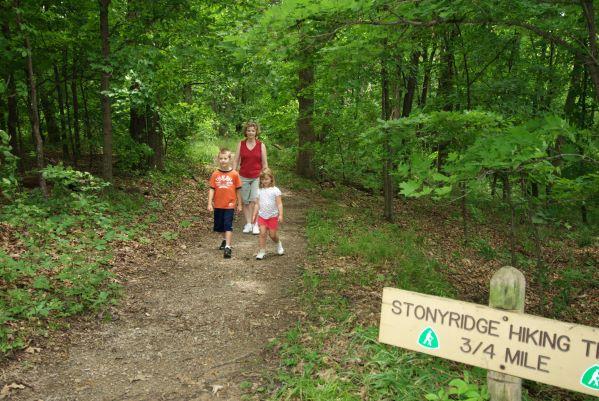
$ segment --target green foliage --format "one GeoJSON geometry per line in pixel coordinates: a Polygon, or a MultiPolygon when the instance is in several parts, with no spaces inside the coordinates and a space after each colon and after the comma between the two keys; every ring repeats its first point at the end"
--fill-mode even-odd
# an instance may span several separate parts
{"type": "Polygon", "coordinates": [[[30,332],[51,327],[57,319],[88,311],[94,311],[105,308],[114,302],[120,291],[115,276],[110,270],[110,250],[113,243],[130,240],[141,231],[131,226],[131,221],[141,206],[141,202],[123,194],[97,193],[100,189],[106,188],[106,183],[88,174],[57,166],[50,166],[43,172],[54,186],[53,196],[46,201],[36,192],[22,195],[0,210],[0,224],[14,237],[12,254],[0,249],[0,280],[7,290],[0,294],[0,350],[4,352],[23,347],[30,332]]]}
{"type": "Polygon", "coordinates": [[[456,378],[450,381],[448,390],[441,389],[436,393],[429,393],[425,395],[425,398],[430,401],[446,401],[453,400],[476,401],[484,401],[489,399],[489,395],[487,387],[484,385],[479,385],[476,383],[471,383],[470,375],[468,371],[463,371],[463,379],[456,378]]]}
{"type": "Polygon", "coordinates": [[[0,196],[9,199],[13,198],[17,190],[17,158],[13,155],[11,146],[9,144],[9,137],[7,133],[1,130],[0,131],[0,196]]]}
{"type": "Polygon", "coordinates": [[[76,170],[69,166],[65,168],[62,164],[46,166],[42,171],[42,175],[47,181],[53,185],[53,190],[59,192],[59,196],[66,193],[96,193],[111,185],[110,184],[97,177],[87,172],[76,170]]]}

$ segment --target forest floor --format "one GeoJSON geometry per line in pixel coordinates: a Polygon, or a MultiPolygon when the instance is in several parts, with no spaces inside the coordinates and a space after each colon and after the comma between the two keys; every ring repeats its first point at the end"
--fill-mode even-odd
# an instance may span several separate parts
{"type": "Polygon", "coordinates": [[[117,249],[114,268],[124,288],[122,300],[102,316],[93,316],[72,321],[70,328],[34,343],[2,367],[0,382],[5,384],[0,399],[49,401],[56,400],[239,400],[243,391],[256,387],[268,365],[264,357],[269,341],[287,329],[297,318],[297,303],[294,297],[305,256],[304,221],[308,201],[299,194],[284,190],[286,219],[281,231],[286,254],[276,257],[271,242],[268,257],[260,262],[255,259],[258,237],[242,233],[239,215],[234,228],[233,259],[223,259],[219,236],[211,231],[211,214],[205,210],[206,194],[190,179],[184,189],[173,191],[162,199],[164,209],[151,229],[158,239],[150,245],[130,244],[117,249]],[[171,227],[175,232],[181,221],[192,221],[191,227],[181,231],[175,241],[166,241],[157,234],[171,227]]]}
{"type": "MultiPolygon", "coordinates": [[[[70,320],[69,328],[29,342],[26,349],[0,365],[0,399],[17,400],[213,400],[265,399],[279,386],[275,374],[280,366],[279,342],[273,340],[304,321],[321,324],[323,308],[313,307],[312,313],[300,298],[309,292],[301,278],[306,271],[319,275],[321,281],[312,301],[340,299],[357,318],[344,326],[377,327],[382,287],[392,284],[394,252],[383,251],[374,264],[362,255],[363,251],[378,252],[377,237],[368,236],[380,229],[382,233],[414,233],[415,248],[405,247],[408,258],[422,252],[424,259],[415,258],[414,274],[421,276],[420,264],[433,263],[443,282],[447,282],[458,299],[486,304],[489,280],[494,272],[509,260],[504,224],[493,214],[471,224],[470,245],[464,245],[455,205],[427,202],[423,200],[397,200],[395,232],[380,220],[381,199],[352,189],[297,185],[302,191],[284,189],[286,220],[281,229],[286,255],[278,257],[272,254],[263,261],[256,261],[257,236],[242,234],[239,218],[235,226],[233,259],[225,260],[217,249],[221,239],[211,231],[212,216],[206,209],[206,190],[190,179],[181,186],[156,195],[149,186],[129,189],[146,195],[147,201],[163,205],[161,209],[146,211],[156,219],[148,229],[149,243],[130,241],[114,246],[113,270],[124,289],[118,304],[99,314],[70,320]],[[308,248],[305,232],[307,211],[325,212],[338,209],[331,222],[320,221],[317,225],[331,228],[325,245],[308,248]],[[340,242],[358,245],[345,251],[336,249],[340,242]]],[[[526,312],[596,327],[599,295],[597,263],[599,248],[596,244],[577,245],[572,239],[548,237],[542,249],[550,284],[540,285],[536,269],[530,264],[520,267],[530,284],[526,301],[526,312]]],[[[342,354],[349,346],[350,335],[328,343],[340,347],[326,352],[342,354]]],[[[382,245],[400,248],[407,244],[388,237],[382,245]]],[[[311,347],[307,333],[301,337],[306,352],[321,346],[311,347]]],[[[531,250],[522,247],[517,250],[530,261],[533,256],[531,250]]],[[[433,282],[430,278],[413,276],[412,281],[433,282]]],[[[409,267],[403,258],[400,262],[404,275],[409,267]]]]}

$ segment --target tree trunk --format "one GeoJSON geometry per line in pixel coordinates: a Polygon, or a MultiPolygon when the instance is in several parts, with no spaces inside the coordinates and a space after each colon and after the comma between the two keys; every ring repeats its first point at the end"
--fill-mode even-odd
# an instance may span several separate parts
{"type": "Polygon", "coordinates": [[[512,192],[512,188],[508,174],[504,172],[504,183],[505,197],[507,201],[509,207],[510,213],[510,229],[509,233],[510,255],[510,262],[512,267],[516,267],[516,258],[515,239],[516,235],[515,224],[516,226],[515,217],[515,208],[513,203],[512,192]]]}
{"type": "MultiPolygon", "coordinates": [[[[383,183],[384,209],[383,217],[389,222],[393,222],[393,202],[394,198],[392,178],[391,174],[392,168],[392,159],[390,141],[390,132],[385,129],[383,147],[383,183]]],[[[386,58],[384,55],[381,59],[381,116],[382,120],[388,120],[391,113],[390,109],[389,84],[386,62],[386,58]]]]}
{"type": "Polygon", "coordinates": [[[18,115],[17,94],[14,74],[11,72],[8,79],[8,92],[7,105],[8,113],[7,128],[10,139],[10,144],[15,155],[19,157],[18,162],[21,172],[23,167],[23,158],[22,149],[18,134],[18,115]]]}
{"type": "Polygon", "coordinates": [[[163,157],[163,142],[162,129],[160,125],[159,115],[157,111],[153,111],[150,116],[151,120],[150,128],[148,134],[148,145],[152,148],[153,152],[151,159],[151,167],[161,170],[164,168],[163,157]]]}
{"type": "Polygon", "coordinates": [[[64,81],[65,106],[65,110],[67,127],[67,141],[70,146],[72,159],[71,157],[72,164],[76,166],[76,161],[77,157],[75,148],[73,130],[73,126],[71,120],[70,107],[69,92],[67,80],[68,74],[68,49],[65,47],[63,51],[62,77],[64,81]]]}
{"type": "Polygon", "coordinates": [[[461,199],[460,199],[462,219],[463,230],[464,244],[468,244],[468,224],[467,201],[467,182],[459,182],[460,195],[461,199]]]}
{"type": "MultiPolygon", "coordinates": [[[[146,114],[145,110],[141,108],[135,103],[133,99],[130,99],[130,123],[129,128],[130,136],[138,143],[144,143],[147,135],[144,131],[146,127],[146,114]]],[[[136,82],[132,84],[130,90],[133,91],[139,90],[139,84],[136,82]]]]}
{"type": "Polygon", "coordinates": [[[79,108],[79,103],[77,89],[77,62],[75,57],[75,53],[73,50],[73,58],[71,87],[73,106],[73,115],[74,137],[73,159],[76,167],[79,158],[81,154],[80,135],[79,108]]]}
{"type": "Polygon", "coordinates": [[[305,178],[315,178],[314,155],[314,149],[313,147],[317,140],[313,126],[314,106],[314,99],[313,86],[315,78],[315,69],[313,57],[309,56],[304,58],[303,62],[298,71],[299,83],[297,90],[297,98],[299,106],[297,123],[298,141],[298,150],[296,168],[299,175],[305,178]]]}
{"type": "Polygon", "coordinates": [[[45,92],[40,94],[41,100],[42,109],[45,117],[49,143],[54,144],[58,144],[60,141],[60,130],[56,121],[55,114],[54,105],[51,98],[51,91],[47,93],[45,92]]]}
{"type": "Polygon", "coordinates": [[[93,155],[92,146],[92,131],[90,119],[89,115],[87,98],[86,93],[85,86],[81,80],[80,88],[83,101],[84,112],[85,132],[85,136],[87,141],[88,147],[88,151],[89,163],[88,167],[90,171],[92,168],[93,155]]]}
{"type": "Polygon", "coordinates": [[[587,57],[587,63],[588,71],[593,82],[594,86],[595,99],[599,101],[599,46],[597,40],[598,34],[597,30],[593,0],[582,0],[580,3],[583,9],[583,12],[587,28],[589,39],[589,43],[590,57],[587,57]]]}
{"type": "Polygon", "coordinates": [[[417,78],[419,66],[420,53],[417,51],[413,51],[411,57],[411,59],[409,75],[407,81],[406,95],[404,97],[402,112],[402,117],[408,117],[410,114],[412,109],[414,97],[417,85],[417,78]]]}
{"type": "Polygon", "coordinates": [[[102,42],[102,53],[104,64],[101,79],[101,94],[103,122],[103,177],[108,181],[113,181],[112,156],[112,138],[111,109],[110,100],[107,92],[110,90],[110,52],[108,10],[111,0],[98,0],[100,7],[100,30],[102,42]]]}
{"type": "MultiPolygon", "coordinates": [[[[37,100],[36,85],[35,77],[33,67],[31,51],[31,47],[28,34],[24,32],[24,44],[27,51],[27,56],[26,61],[30,94],[30,116],[32,120],[32,129],[35,140],[36,156],[36,165],[38,169],[39,177],[39,185],[44,197],[48,198],[48,192],[45,180],[41,172],[44,167],[44,152],[42,140],[40,132],[39,115],[37,100]]],[[[20,28],[21,25],[20,14],[17,12],[16,17],[17,26],[20,28]]],[[[19,8],[19,1],[15,0],[14,3],[15,8],[19,8]]]]}
{"type": "Polygon", "coordinates": [[[430,54],[425,66],[424,71],[422,87],[421,95],[419,101],[419,107],[424,108],[426,104],[428,94],[431,80],[431,75],[433,63],[436,51],[436,44],[434,44],[430,54]]]}
{"type": "Polygon", "coordinates": [[[63,159],[68,159],[69,157],[68,138],[66,124],[66,120],[64,106],[62,89],[58,67],[55,63],[53,66],[54,71],[54,75],[55,85],[58,103],[59,108],[61,131],[61,139],[63,155],[63,159]]]}
{"type": "Polygon", "coordinates": [[[588,70],[585,65],[585,67],[583,70],[582,83],[581,87],[581,91],[578,102],[579,111],[578,126],[583,129],[587,127],[587,100],[588,78],[589,80],[588,74],[588,70]]]}
{"type": "Polygon", "coordinates": [[[468,56],[461,31],[459,25],[460,24],[456,24],[456,28],[458,32],[460,38],[460,42],[462,50],[463,61],[464,65],[464,71],[466,82],[466,91],[467,103],[466,110],[471,110],[472,106],[471,91],[472,81],[470,77],[470,73],[468,65],[468,56]]]}
{"type": "Polygon", "coordinates": [[[438,92],[443,101],[442,109],[445,111],[450,111],[454,109],[453,91],[454,85],[454,53],[453,44],[456,33],[452,26],[444,39],[444,47],[441,59],[441,73],[439,79],[439,83],[438,92]]]}
{"type": "Polygon", "coordinates": [[[577,58],[574,58],[573,64],[568,91],[564,106],[564,114],[567,120],[571,123],[575,124],[578,122],[575,116],[575,104],[576,98],[580,92],[581,82],[582,68],[581,64],[577,58]]]}

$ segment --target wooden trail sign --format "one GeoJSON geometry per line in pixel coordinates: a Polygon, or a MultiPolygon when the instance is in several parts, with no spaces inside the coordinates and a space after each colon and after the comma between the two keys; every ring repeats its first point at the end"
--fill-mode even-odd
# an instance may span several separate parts
{"type": "Polygon", "coordinates": [[[391,288],[384,288],[383,295],[379,338],[380,342],[460,362],[471,365],[592,395],[599,396],[599,329],[591,327],[566,323],[526,314],[500,310],[481,305],[391,288]]]}

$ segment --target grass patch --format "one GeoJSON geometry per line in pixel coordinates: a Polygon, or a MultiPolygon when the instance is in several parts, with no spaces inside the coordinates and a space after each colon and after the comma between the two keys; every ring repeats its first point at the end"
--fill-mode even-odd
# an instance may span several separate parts
{"type": "MultiPolygon", "coordinates": [[[[369,294],[380,293],[384,285],[424,293],[453,298],[456,292],[442,274],[443,265],[427,256],[424,239],[417,234],[416,230],[382,222],[368,210],[343,206],[329,200],[326,207],[315,207],[307,212],[307,241],[311,257],[309,266],[304,270],[302,286],[299,290],[302,307],[308,316],[271,345],[281,361],[277,376],[270,379],[270,400],[318,400],[322,401],[385,400],[488,400],[485,370],[378,343],[378,328],[359,306],[373,303],[369,294]]],[[[523,401],[546,401],[548,390],[557,390],[543,385],[533,384],[523,390],[523,401]]],[[[486,260],[502,256],[488,243],[481,239],[475,242],[475,248],[486,260]]],[[[553,401],[586,400],[584,396],[560,390],[551,392],[553,401]]],[[[563,272],[564,288],[580,278],[578,273],[563,272]]],[[[248,391],[247,397],[266,399],[265,394],[248,391]]],[[[453,257],[462,258],[458,252],[453,257]]],[[[564,300],[571,295],[564,294],[564,300]]]]}
{"type": "MultiPolygon", "coordinates": [[[[309,210],[307,218],[307,239],[312,254],[322,256],[313,261],[332,268],[310,267],[304,272],[301,292],[303,309],[308,312],[308,318],[272,344],[281,359],[281,368],[275,380],[280,384],[272,393],[271,400],[348,400],[381,399],[422,400],[426,394],[449,388],[449,381],[463,375],[454,364],[424,355],[405,351],[378,343],[378,327],[362,327],[354,309],[356,300],[351,294],[361,289],[378,290],[385,285],[438,295],[451,295],[453,291],[450,285],[444,281],[439,271],[441,266],[425,257],[421,250],[422,240],[410,230],[403,230],[394,225],[382,223],[365,213],[330,203],[327,208],[316,208],[309,210]],[[345,261],[354,267],[344,267],[345,261]]],[[[476,386],[484,382],[482,373],[466,373],[476,386]]],[[[263,400],[263,394],[253,394],[263,400]]]]}

